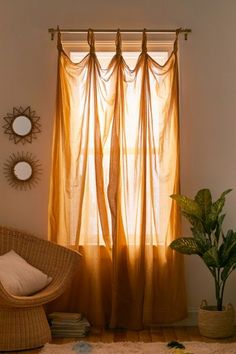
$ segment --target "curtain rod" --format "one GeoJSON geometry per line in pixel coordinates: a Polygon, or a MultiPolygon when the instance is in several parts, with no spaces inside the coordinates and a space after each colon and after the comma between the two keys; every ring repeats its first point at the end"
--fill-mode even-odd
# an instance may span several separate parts
{"type": "MultiPolygon", "coordinates": [[[[188,28],[182,29],[184,28],[178,28],[176,29],[146,29],[144,30],[148,33],[184,33],[185,39],[186,40],[187,40],[188,34],[192,32],[192,30],[188,28]]],[[[62,33],[87,33],[89,29],[62,29],[58,26],[56,29],[52,28],[49,28],[48,31],[51,35],[51,40],[53,40],[55,35],[55,33],[61,32],[62,33]]],[[[122,33],[139,33],[143,32],[144,29],[120,29],[118,30],[122,33]]],[[[95,29],[92,31],[96,32],[101,33],[113,33],[117,32],[117,29],[95,29]]]]}

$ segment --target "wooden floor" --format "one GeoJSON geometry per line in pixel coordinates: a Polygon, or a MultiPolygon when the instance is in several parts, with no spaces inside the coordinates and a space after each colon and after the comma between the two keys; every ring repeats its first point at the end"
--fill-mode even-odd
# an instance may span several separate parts
{"type": "MultiPolygon", "coordinates": [[[[66,343],[74,341],[83,340],[93,342],[108,342],[131,341],[154,342],[166,342],[174,340],[180,341],[195,341],[212,342],[216,341],[219,342],[236,342],[236,330],[234,336],[230,338],[226,339],[219,340],[212,340],[207,338],[200,335],[197,327],[181,327],[156,327],[145,330],[139,331],[115,330],[107,330],[100,328],[92,328],[90,334],[83,338],[57,339],[53,339],[51,343],[58,344],[66,343]]],[[[40,348],[35,350],[31,350],[16,352],[11,352],[11,354],[15,353],[30,354],[37,354],[40,352],[40,348]]]]}

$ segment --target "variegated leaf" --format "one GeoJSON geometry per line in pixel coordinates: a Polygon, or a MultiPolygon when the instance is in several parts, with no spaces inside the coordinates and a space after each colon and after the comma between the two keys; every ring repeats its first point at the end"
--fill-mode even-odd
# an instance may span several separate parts
{"type": "Polygon", "coordinates": [[[209,189],[201,189],[197,194],[195,197],[195,201],[197,202],[200,207],[202,211],[202,215],[204,219],[207,214],[208,214],[211,208],[212,202],[212,198],[211,193],[209,189]]]}
{"type": "Polygon", "coordinates": [[[170,245],[170,247],[176,251],[187,255],[196,254],[200,254],[200,250],[194,238],[192,237],[184,237],[174,240],[170,245]]]}
{"type": "Polygon", "coordinates": [[[229,189],[224,192],[223,192],[218,200],[212,204],[211,209],[211,210],[208,217],[209,221],[214,223],[217,219],[218,216],[222,210],[225,203],[225,197],[228,193],[232,191],[232,189],[229,189]]]}
{"type": "Polygon", "coordinates": [[[181,208],[182,211],[187,214],[191,216],[193,216],[201,220],[202,216],[201,208],[199,206],[197,202],[185,196],[181,195],[173,194],[175,195],[171,195],[171,198],[175,200],[181,208]]]}
{"type": "Polygon", "coordinates": [[[193,228],[191,229],[195,240],[201,252],[201,254],[203,254],[209,250],[212,246],[211,243],[207,237],[206,237],[205,233],[201,231],[197,228],[193,228]]]}
{"type": "Polygon", "coordinates": [[[223,266],[225,266],[232,255],[236,253],[236,233],[229,229],[224,239],[224,241],[221,245],[219,253],[220,253],[220,264],[223,266]]]}
{"type": "Polygon", "coordinates": [[[236,267],[236,254],[235,254],[233,255],[232,255],[228,261],[226,266],[224,268],[221,274],[221,279],[224,281],[228,278],[230,271],[235,269],[236,267]]]}
{"type": "Polygon", "coordinates": [[[202,257],[205,263],[208,267],[218,267],[219,265],[219,258],[218,251],[216,246],[212,246],[208,251],[204,253],[202,257]]]}

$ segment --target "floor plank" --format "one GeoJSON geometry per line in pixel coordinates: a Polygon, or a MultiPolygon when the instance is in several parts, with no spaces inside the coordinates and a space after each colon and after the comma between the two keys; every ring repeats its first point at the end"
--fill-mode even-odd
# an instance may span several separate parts
{"type": "Polygon", "coordinates": [[[139,331],[135,331],[129,330],[126,332],[127,341],[135,342],[139,341],[139,331]]]}
{"type": "Polygon", "coordinates": [[[127,341],[126,330],[120,329],[116,329],[118,330],[114,330],[113,339],[114,342],[120,342],[127,341]]]}
{"type": "Polygon", "coordinates": [[[102,332],[101,338],[102,342],[107,343],[109,343],[114,341],[114,337],[113,332],[112,330],[107,330],[103,329],[102,332]]]}
{"type": "Polygon", "coordinates": [[[165,340],[164,334],[163,332],[163,328],[159,327],[154,327],[156,328],[151,328],[150,330],[152,342],[164,342],[165,340]]]}
{"type": "Polygon", "coordinates": [[[178,341],[188,341],[190,340],[190,336],[189,336],[188,332],[185,327],[179,326],[174,329],[175,334],[178,341]]]}
{"type": "Polygon", "coordinates": [[[186,332],[188,333],[189,339],[191,341],[202,341],[202,337],[199,332],[198,327],[190,326],[189,327],[185,327],[186,332]]]}
{"type": "Polygon", "coordinates": [[[150,342],[152,341],[152,337],[151,334],[150,329],[146,330],[143,330],[139,331],[139,341],[144,342],[150,342]]]}
{"type": "Polygon", "coordinates": [[[163,327],[162,329],[164,337],[164,341],[168,342],[173,340],[177,340],[177,339],[174,327],[163,327]]]}

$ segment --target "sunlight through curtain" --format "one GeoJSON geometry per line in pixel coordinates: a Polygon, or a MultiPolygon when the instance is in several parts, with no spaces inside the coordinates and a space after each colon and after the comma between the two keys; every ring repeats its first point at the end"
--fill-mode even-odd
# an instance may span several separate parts
{"type": "Polygon", "coordinates": [[[182,256],[168,248],[168,244],[180,234],[180,215],[175,203],[169,195],[179,192],[178,72],[177,61],[177,37],[171,55],[165,65],[161,66],[147,54],[146,33],[143,32],[142,50],[134,70],[130,69],[122,56],[121,36],[118,30],[116,38],[116,53],[106,69],[101,68],[95,52],[94,34],[90,29],[88,33],[89,53],[80,63],[73,63],[63,49],[59,33],[58,47],[59,53],[58,64],[57,111],[54,129],[52,167],[49,206],[49,239],[60,244],[78,249],[83,256],[80,267],[71,287],[54,307],[84,313],[93,324],[139,329],[148,324],[173,322],[186,317],[186,303],[182,256]]]}

